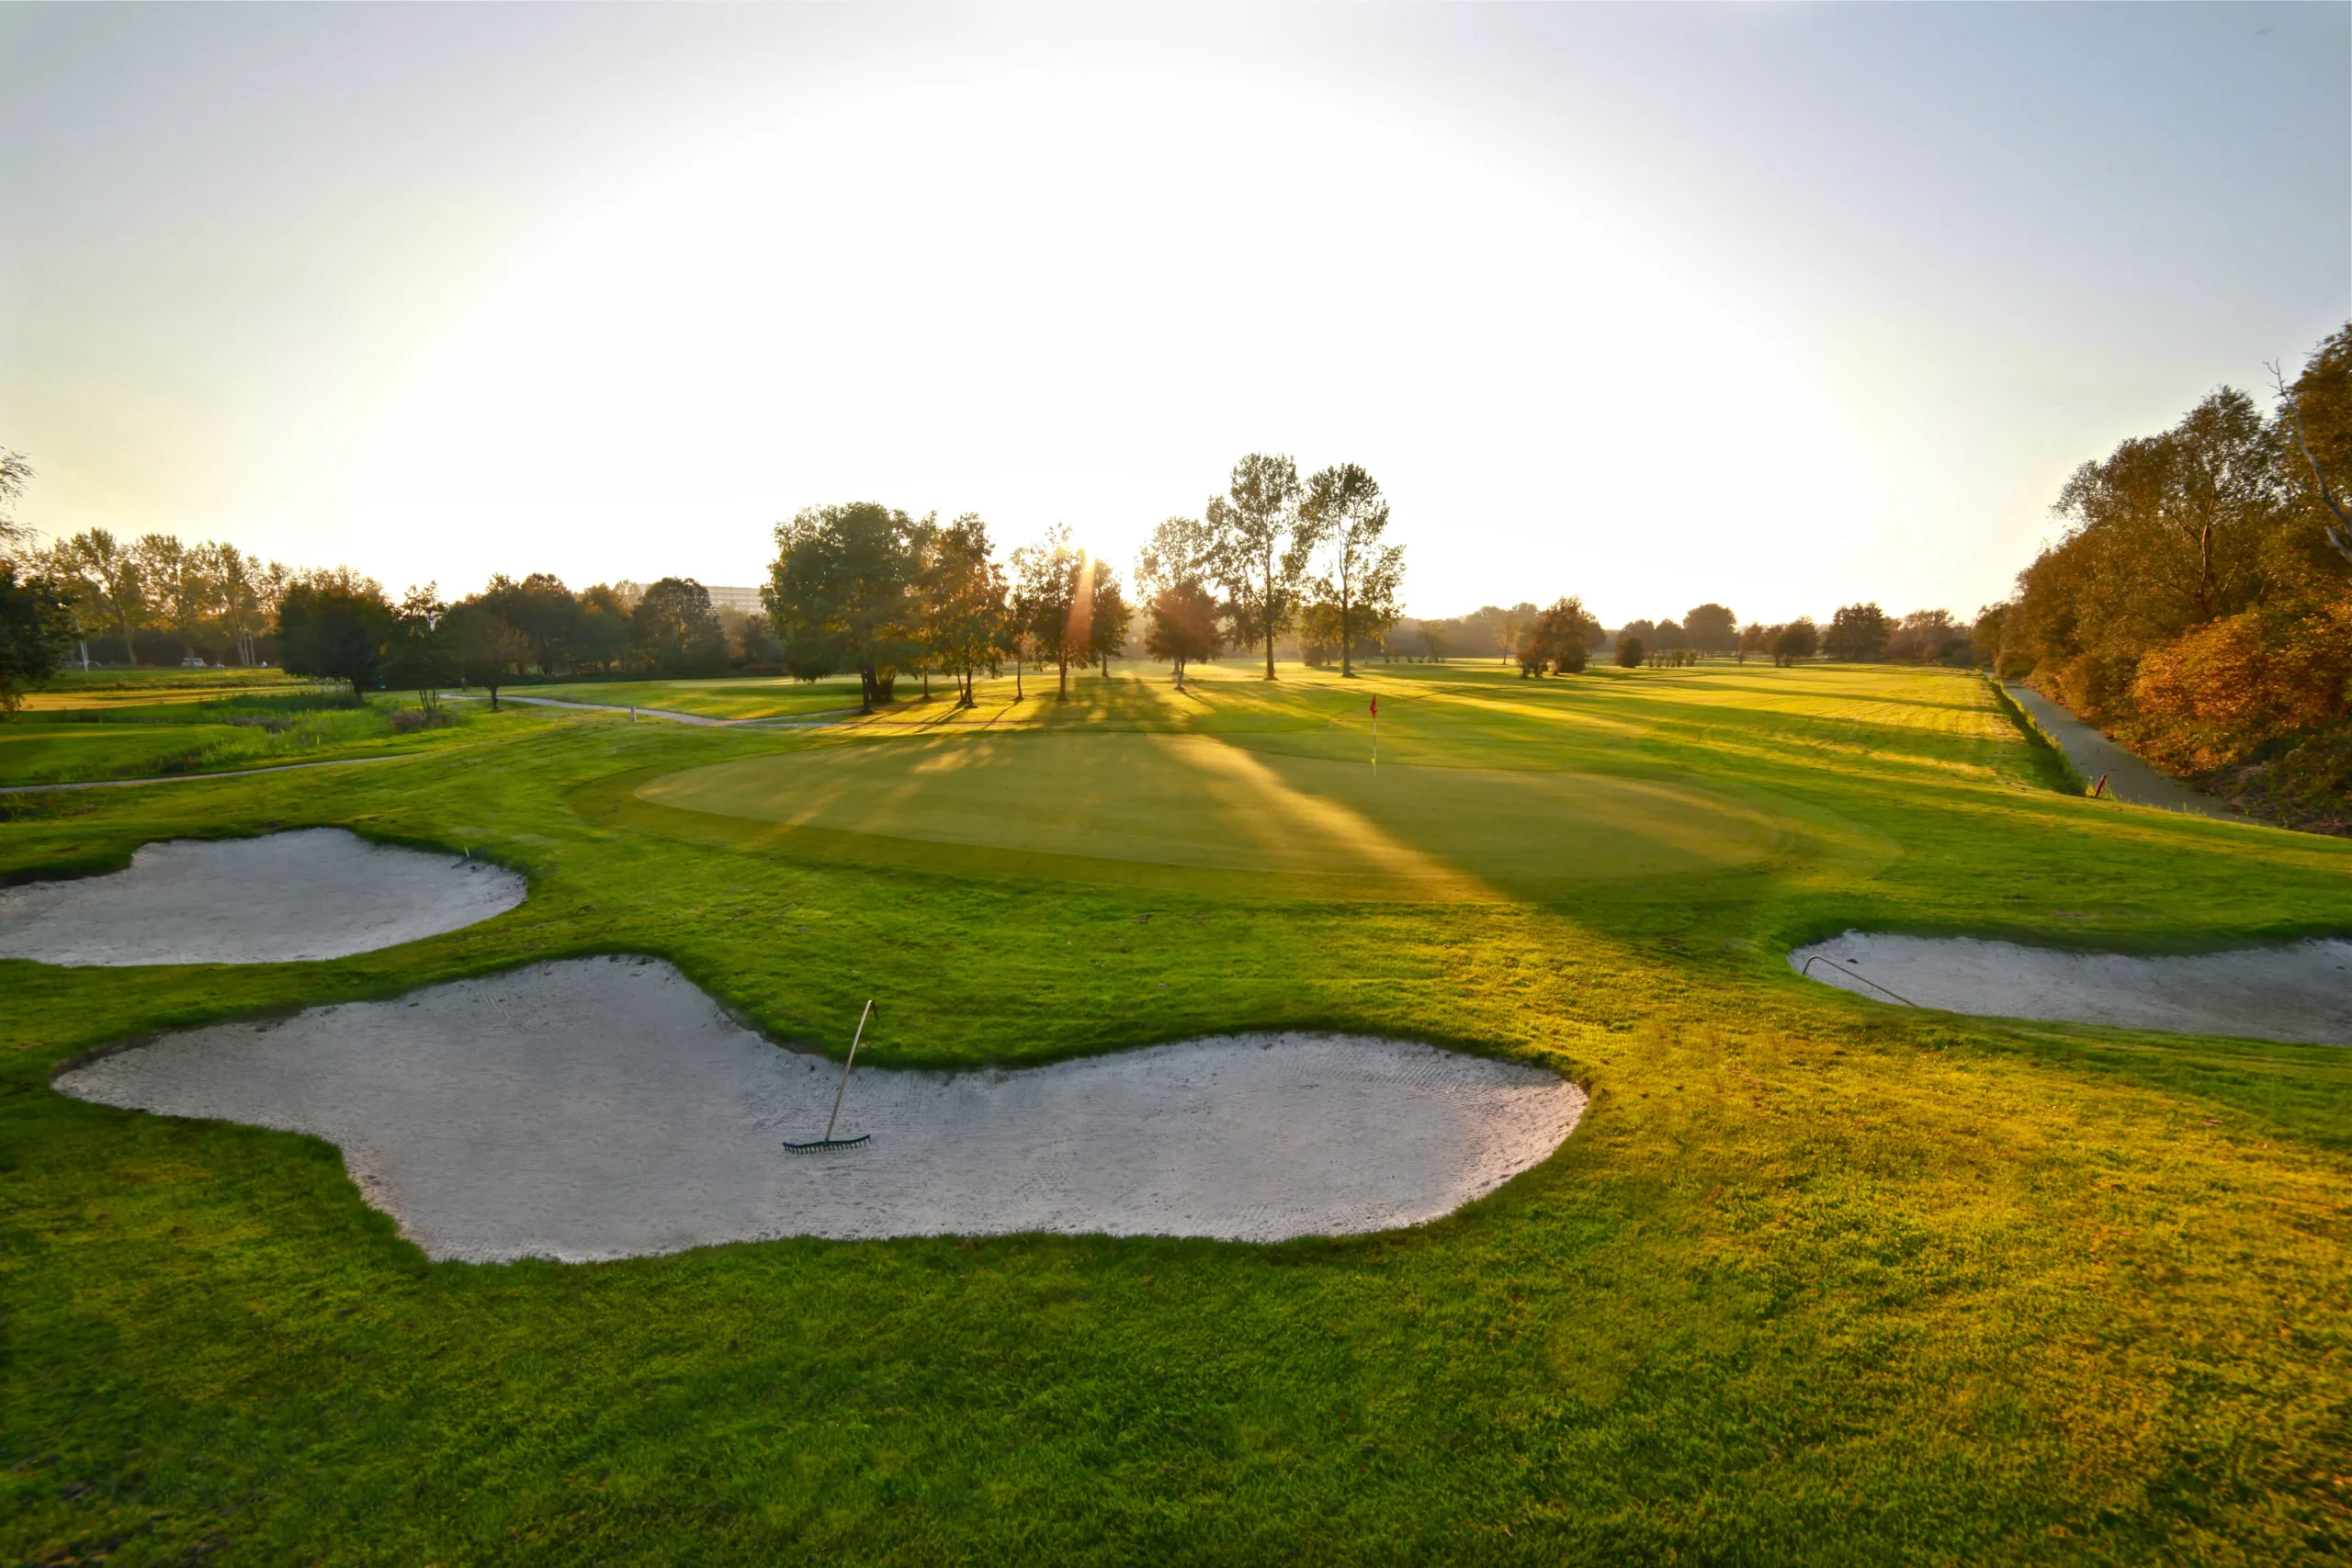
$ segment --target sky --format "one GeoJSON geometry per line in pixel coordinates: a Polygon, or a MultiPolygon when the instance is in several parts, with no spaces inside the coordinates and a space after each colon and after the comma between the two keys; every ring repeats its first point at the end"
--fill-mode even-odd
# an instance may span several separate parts
{"type": "Polygon", "coordinates": [[[1389,496],[1415,615],[1577,592],[1611,625],[1715,601],[1768,622],[1869,598],[1895,612],[1993,602],[2056,528],[2048,506],[2075,465],[2168,423],[2221,383],[2257,389],[2352,316],[2352,6],[0,6],[0,439],[36,468],[19,518],[50,537],[93,527],[230,539],[259,556],[469,592],[492,573],[758,582],[779,521],[809,505],[866,498],[944,517],[978,511],[1008,549],[1057,524],[1123,564],[1163,516],[1198,513],[1245,452],[1363,465],[1389,496]]]}

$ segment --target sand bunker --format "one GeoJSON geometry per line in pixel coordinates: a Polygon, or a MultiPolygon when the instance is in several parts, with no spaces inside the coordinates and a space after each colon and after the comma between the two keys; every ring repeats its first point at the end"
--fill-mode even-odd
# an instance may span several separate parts
{"type": "Polygon", "coordinates": [[[466,927],[513,908],[526,897],[526,880],[515,872],[452,855],[375,845],[340,829],[311,829],[248,840],[156,841],[138,849],[128,870],[111,874],[0,889],[0,955],[65,965],[268,963],[335,958],[388,947],[466,927]]]}
{"type": "Polygon", "coordinates": [[[2332,939],[2201,954],[2149,957],[2072,953],[1965,938],[1929,938],[1848,931],[1844,936],[1792,952],[1790,964],[1801,969],[1815,957],[1809,977],[1868,997],[1978,1015],[2075,1021],[2166,1032],[2352,1045],[2352,941],[2332,939]]]}
{"type": "Polygon", "coordinates": [[[107,1104],[308,1132],[336,1142],[363,1192],[435,1258],[492,1261],[534,1255],[583,1262],[791,1235],[846,1238],[1033,1231],[1199,1236],[1259,1241],[1407,1226],[1445,1214],[1548,1156],[1576,1125],[1585,1095],[1552,1072],[1401,1042],[1289,1033],[1204,1040],[1016,1071],[907,1072],[857,1066],[838,1135],[872,1134],[858,1150],[796,1156],[779,1145],[819,1135],[841,1076],[837,1062],[779,1049],[738,1024],[666,963],[607,958],[549,963],[386,1001],[313,1010],[286,1021],[193,1030],[96,1060],[56,1079],[63,1092],[107,1104]]]}

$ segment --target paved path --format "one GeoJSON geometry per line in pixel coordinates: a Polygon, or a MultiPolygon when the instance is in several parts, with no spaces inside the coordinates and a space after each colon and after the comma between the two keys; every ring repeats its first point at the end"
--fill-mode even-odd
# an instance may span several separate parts
{"type": "Polygon", "coordinates": [[[0,786],[0,795],[5,795],[209,781],[284,772],[400,761],[424,752],[397,753],[228,771],[160,775],[107,780],[54,783],[0,786]]]}
{"type": "MultiPolygon", "coordinates": [[[[859,709],[846,707],[805,715],[729,719],[638,705],[586,703],[504,693],[498,701],[574,710],[633,713],[692,726],[724,728],[759,726],[780,727],[834,722],[836,716],[858,714],[859,709]]],[[[452,694],[444,700],[484,700],[471,694],[452,694]]]]}
{"type": "Polygon", "coordinates": [[[2161,771],[2097,731],[2057,703],[2021,684],[2005,683],[2005,689],[2057,742],[2086,784],[2095,784],[2103,773],[2108,779],[2106,794],[2123,802],[2195,813],[2230,820],[2245,821],[2249,818],[2215,797],[2199,792],[2186,783],[2161,771]]]}

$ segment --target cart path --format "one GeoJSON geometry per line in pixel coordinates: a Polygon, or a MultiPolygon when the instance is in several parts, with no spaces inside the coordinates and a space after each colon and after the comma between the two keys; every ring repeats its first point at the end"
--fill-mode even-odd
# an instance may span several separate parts
{"type": "Polygon", "coordinates": [[[2183,781],[2165,773],[2106,737],[2058,704],[2022,684],[2004,682],[2005,690],[2034,716],[2057,742],[2086,784],[2094,784],[2103,773],[2108,778],[2107,794],[2127,803],[2189,812],[2242,823],[2250,819],[2217,798],[2199,792],[2183,781]]]}
{"type": "Polygon", "coordinates": [[[78,781],[0,786],[0,795],[8,795],[210,781],[286,772],[398,761],[427,753],[420,750],[227,771],[145,776],[94,781],[78,781]]]}
{"type": "MultiPolygon", "coordinates": [[[[811,714],[731,719],[639,705],[588,703],[507,693],[498,701],[582,711],[631,713],[692,726],[718,728],[758,727],[787,727],[837,722],[837,716],[856,715],[861,710],[852,707],[820,710],[811,714]]],[[[483,700],[470,694],[453,694],[443,700],[483,700]]]]}

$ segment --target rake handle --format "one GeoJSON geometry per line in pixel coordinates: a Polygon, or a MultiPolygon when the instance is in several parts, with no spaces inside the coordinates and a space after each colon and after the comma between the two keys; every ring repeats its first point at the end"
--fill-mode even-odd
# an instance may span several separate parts
{"type": "Polygon", "coordinates": [[[848,1080],[862,1037],[863,1030],[873,1010],[873,1001],[869,999],[862,1015],[837,1090],[836,1099],[828,1121],[822,1141],[828,1143],[831,1142],[834,1124],[844,1095],[848,1080]]]}

